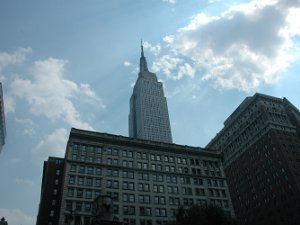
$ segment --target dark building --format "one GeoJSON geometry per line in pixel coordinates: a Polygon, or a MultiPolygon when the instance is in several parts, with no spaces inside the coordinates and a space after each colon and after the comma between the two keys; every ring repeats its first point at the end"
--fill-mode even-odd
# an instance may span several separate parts
{"type": "Polygon", "coordinates": [[[5,144],[6,131],[5,118],[4,108],[3,93],[2,84],[0,81],[0,153],[1,153],[3,145],[5,144]]]}
{"type": "Polygon", "coordinates": [[[88,224],[92,216],[91,209],[94,199],[101,195],[113,197],[113,213],[115,218],[127,225],[163,225],[174,219],[177,208],[181,205],[188,206],[196,204],[201,205],[213,204],[222,207],[230,216],[234,215],[226,180],[221,161],[221,154],[217,151],[211,151],[201,148],[147,140],[137,139],[103,133],[81,130],[72,128],[66,149],[64,179],[59,225],[69,224],[76,225],[88,224]],[[71,214],[76,218],[72,222],[69,218],[71,214]]]}
{"type": "Polygon", "coordinates": [[[242,224],[248,225],[285,225],[296,225],[300,224],[300,128],[300,111],[285,98],[282,99],[261,94],[255,94],[254,96],[246,98],[243,102],[229,117],[224,123],[224,127],[206,147],[219,150],[223,153],[223,163],[236,216],[241,220],[242,224]]]}
{"type": "Polygon", "coordinates": [[[63,176],[65,161],[63,158],[49,157],[48,161],[44,161],[43,174],[41,188],[41,192],[39,208],[36,225],[56,225],[58,224],[60,208],[61,205],[62,187],[64,177],[63,176]]]}

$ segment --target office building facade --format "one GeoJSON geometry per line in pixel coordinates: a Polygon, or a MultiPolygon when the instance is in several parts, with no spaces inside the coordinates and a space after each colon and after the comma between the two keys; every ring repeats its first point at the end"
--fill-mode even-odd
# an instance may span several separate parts
{"type": "Polygon", "coordinates": [[[282,99],[261,94],[255,94],[254,96],[246,98],[243,102],[224,123],[224,127],[217,135],[206,147],[216,149],[222,152],[224,162],[223,163],[234,208],[236,215],[242,224],[261,225],[275,224],[282,225],[286,224],[293,225],[299,224],[300,218],[300,117],[300,111],[285,98],[282,99]]]}
{"type": "Polygon", "coordinates": [[[127,225],[161,225],[175,219],[176,210],[181,205],[188,206],[196,204],[203,205],[211,204],[221,206],[228,214],[233,215],[233,211],[219,152],[199,148],[160,142],[149,141],[102,133],[72,129],[69,138],[65,158],[65,167],[62,200],[59,218],[59,225],[68,224],[87,224],[91,217],[91,209],[92,201],[99,195],[110,195],[114,202],[113,210],[115,218],[127,225]]]}
{"type": "Polygon", "coordinates": [[[129,126],[129,136],[132,137],[141,139],[172,143],[172,137],[169,116],[168,110],[167,101],[164,95],[163,86],[161,82],[158,82],[157,77],[155,73],[149,72],[146,59],[144,55],[143,48],[143,44],[141,46],[140,69],[137,81],[136,81],[130,101],[129,126]]]}
{"type": "Polygon", "coordinates": [[[38,214],[36,224],[39,225],[57,225],[59,220],[59,214],[61,205],[62,189],[64,178],[63,174],[64,172],[65,162],[64,158],[53,157],[49,157],[47,161],[44,162],[43,170],[43,174],[41,188],[40,201],[38,214]]]}

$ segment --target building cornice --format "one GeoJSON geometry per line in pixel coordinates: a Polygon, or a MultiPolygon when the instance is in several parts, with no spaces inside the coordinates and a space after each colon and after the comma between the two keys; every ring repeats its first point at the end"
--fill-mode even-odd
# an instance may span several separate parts
{"type": "Polygon", "coordinates": [[[207,149],[207,148],[196,147],[192,146],[182,145],[172,143],[158,142],[149,140],[145,140],[128,137],[106,133],[97,132],[93,131],[82,130],[80,129],[72,128],[70,133],[69,140],[75,139],[79,139],[95,141],[100,141],[113,144],[114,145],[125,145],[129,147],[140,147],[144,149],[147,149],[155,151],[161,151],[177,153],[181,154],[186,153],[194,155],[199,155],[211,157],[217,157],[221,158],[221,155],[219,151],[207,149]]]}

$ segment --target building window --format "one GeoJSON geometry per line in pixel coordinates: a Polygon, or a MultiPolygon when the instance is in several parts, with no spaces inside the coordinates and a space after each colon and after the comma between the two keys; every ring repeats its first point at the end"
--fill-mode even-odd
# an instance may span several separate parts
{"type": "Polygon", "coordinates": [[[102,173],[102,171],[100,167],[97,167],[96,170],[96,175],[101,175],[102,173]]]}
{"type": "Polygon", "coordinates": [[[115,177],[119,177],[119,170],[113,170],[112,172],[112,176],[115,177]]]}
{"type": "Polygon", "coordinates": [[[78,185],[84,185],[84,177],[79,177],[78,180],[78,185]]]}
{"type": "Polygon", "coordinates": [[[83,196],[83,189],[77,189],[77,198],[82,198],[83,196]]]}
{"type": "Polygon", "coordinates": [[[113,187],[112,188],[118,189],[119,187],[119,181],[114,180],[113,183],[113,187]]]}
{"type": "Polygon", "coordinates": [[[137,162],[137,167],[138,169],[142,169],[142,162],[137,162]]]}
{"type": "Polygon", "coordinates": [[[112,155],[113,154],[115,156],[119,156],[119,152],[118,149],[113,149],[112,155]]]}
{"type": "Polygon", "coordinates": [[[107,158],[107,163],[108,165],[112,165],[112,159],[111,158],[107,158]]]}
{"type": "Polygon", "coordinates": [[[69,197],[73,197],[74,195],[74,189],[72,188],[68,188],[67,196],[69,197]]]}
{"type": "Polygon", "coordinates": [[[97,148],[96,146],[96,153],[98,154],[102,154],[102,148],[98,146],[97,148]]]}
{"type": "Polygon", "coordinates": [[[95,182],[95,186],[97,187],[101,187],[101,179],[96,179],[95,182]]]}
{"type": "Polygon", "coordinates": [[[117,205],[113,205],[113,213],[115,214],[119,214],[119,206],[117,205]]]}
{"type": "Polygon", "coordinates": [[[86,190],[86,199],[91,199],[92,197],[92,191],[90,190],[86,190]]]}
{"type": "Polygon", "coordinates": [[[149,207],[139,207],[139,215],[142,216],[151,216],[151,208],[149,207]]]}
{"type": "Polygon", "coordinates": [[[150,158],[153,162],[155,160],[155,156],[156,155],[152,154],[151,153],[150,158]]]}
{"type": "Polygon", "coordinates": [[[76,164],[72,164],[70,170],[72,172],[76,172],[77,166],[76,164]]]}
{"type": "Polygon", "coordinates": [[[134,187],[134,182],[123,181],[123,186],[122,184],[123,190],[135,190],[134,187]]]}
{"type": "Polygon", "coordinates": [[[143,163],[143,169],[148,169],[148,163],[143,163]]]}
{"type": "Polygon", "coordinates": [[[107,180],[106,185],[107,188],[111,188],[112,186],[112,181],[111,180],[107,180]]]}
{"type": "Polygon", "coordinates": [[[93,175],[94,171],[93,167],[90,166],[86,169],[88,169],[87,172],[88,174],[93,175]]]}
{"type": "Polygon", "coordinates": [[[92,186],[93,184],[93,178],[87,178],[86,181],[86,185],[88,186],[92,186]]]}
{"type": "Polygon", "coordinates": [[[72,201],[66,201],[66,210],[68,211],[72,210],[72,201]]]}
{"type": "Polygon", "coordinates": [[[170,172],[170,166],[168,165],[165,166],[165,171],[168,172],[170,172]]]}
{"type": "Polygon", "coordinates": [[[101,191],[97,190],[95,192],[95,198],[101,195],[101,191]]]}
{"type": "Polygon", "coordinates": [[[79,171],[77,172],[81,173],[85,173],[85,166],[81,165],[79,167],[79,171]]]}
{"type": "Polygon", "coordinates": [[[123,215],[135,215],[135,206],[129,206],[125,205],[124,207],[123,205],[123,215]]]}
{"type": "Polygon", "coordinates": [[[81,212],[82,210],[82,202],[76,202],[76,211],[81,212]]]}
{"type": "Polygon", "coordinates": [[[118,165],[118,159],[113,159],[113,165],[118,165]]]}
{"type": "Polygon", "coordinates": [[[142,159],[147,159],[147,153],[142,153],[142,159]]]}
{"type": "Polygon", "coordinates": [[[90,212],[91,208],[91,203],[87,202],[85,202],[85,210],[86,212],[90,212]]]}
{"type": "MultiPolygon", "coordinates": [[[[145,183],[139,183],[138,186],[138,190],[140,191],[149,192],[150,191],[149,184],[145,183]]],[[[153,185],[156,186],[157,188],[157,185],[153,185]]]]}

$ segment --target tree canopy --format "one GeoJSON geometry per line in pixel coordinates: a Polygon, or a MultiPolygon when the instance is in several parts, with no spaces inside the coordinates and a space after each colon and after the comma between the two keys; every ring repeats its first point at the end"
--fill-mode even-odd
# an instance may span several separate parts
{"type": "Polygon", "coordinates": [[[169,225],[238,225],[237,221],[229,216],[225,214],[225,213],[221,208],[214,206],[211,205],[207,206],[200,206],[196,205],[189,208],[181,207],[178,210],[176,217],[176,221],[170,222],[169,225]]]}

